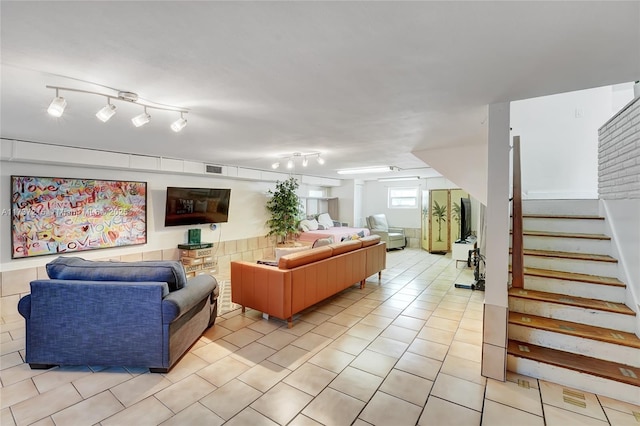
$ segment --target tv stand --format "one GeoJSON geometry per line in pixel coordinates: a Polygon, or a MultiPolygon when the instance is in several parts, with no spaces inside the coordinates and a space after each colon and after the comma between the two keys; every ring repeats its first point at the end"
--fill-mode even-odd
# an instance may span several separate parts
{"type": "Polygon", "coordinates": [[[468,264],[469,252],[477,248],[477,240],[467,241],[469,240],[457,240],[453,245],[452,254],[452,258],[456,263],[456,268],[459,261],[463,261],[468,264]]]}

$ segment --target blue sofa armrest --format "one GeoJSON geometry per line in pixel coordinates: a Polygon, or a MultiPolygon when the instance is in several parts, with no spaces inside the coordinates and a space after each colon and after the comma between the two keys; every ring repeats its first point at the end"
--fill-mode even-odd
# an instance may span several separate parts
{"type": "Polygon", "coordinates": [[[182,289],[172,292],[165,296],[162,302],[162,308],[163,324],[169,324],[179,318],[197,304],[207,297],[211,297],[212,303],[216,300],[219,292],[216,279],[210,275],[203,274],[190,279],[182,289]]]}

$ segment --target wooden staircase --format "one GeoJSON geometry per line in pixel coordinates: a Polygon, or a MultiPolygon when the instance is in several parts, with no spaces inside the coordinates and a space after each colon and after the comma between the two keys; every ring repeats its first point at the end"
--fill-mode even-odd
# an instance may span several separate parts
{"type": "Polygon", "coordinates": [[[524,287],[509,289],[508,354],[507,367],[510,371],[559,383],[576,388],[636,404],[640,401],[640,340],[636,335],[636,313],[626,305],[626,285],[617,278],[617,260],[611,256],[611,239],[604,234],[604,219],[597,216],[598,200],[557,200],[557,204],[548,199],[523,202],[524,287]],[[571,205],[582,213],[571,215],[571,205]]]}

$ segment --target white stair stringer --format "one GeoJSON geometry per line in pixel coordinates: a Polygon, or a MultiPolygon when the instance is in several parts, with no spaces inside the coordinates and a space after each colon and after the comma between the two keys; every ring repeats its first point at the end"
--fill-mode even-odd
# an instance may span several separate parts
{"type": "Polygon", "coordinates": [[[526,289],[552,293],[556,293],[571,296],[593,299],[597,299],[620,303],[625,303],[626,291],[626,287],[590,283],[579,281],[566,280],[528,275],[524,275],[524,285],[526,289]]]}
{"type": "Polygon", "coordinates": [[[563,385],[637,405],[640,400],[640,388],[632,385],[576,371],[566,368],[518,357],[508,354],[507,359],[507,369],[510,371],[563,385]]]}
{"type": "Polygon", "coordinates": [[[509,311],[514,312],[567,321],[605,328],[623,331],[631,333],[635,333],[635,316],[605,311],[541,301],[516,297],[509,297],[509,311]]]}
{"type": "Polygon", "coordinates": [[[604,220],[599,219],[581,218],[574,218],[570,219],[562,218],[549,218],[523,217],[523,229],[533,231],[553,232],[572,233],[595,234],[605,234],[605,229],[604,220]]]}
{"type": "Polygon", "coordinates": [[[531,343],[531,344],[581,355],[587,354],[591,357],[636,367],[640,367],[640,351],[636,348],[575,336],[537,328],[528,327],[518,324],[509,324],[508,328],[509,338],[523,342],[531,343]]]}

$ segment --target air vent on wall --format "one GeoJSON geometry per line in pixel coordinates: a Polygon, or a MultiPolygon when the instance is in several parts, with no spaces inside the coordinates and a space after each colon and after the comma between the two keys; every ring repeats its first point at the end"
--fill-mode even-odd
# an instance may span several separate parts
{"type": "Polygon", "coordinates": [[[206,165],[206,173],[218,174],[222,174],[222,167],[220,166],[210,165],[206,165]]]}

